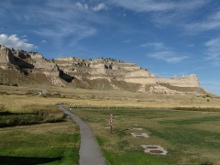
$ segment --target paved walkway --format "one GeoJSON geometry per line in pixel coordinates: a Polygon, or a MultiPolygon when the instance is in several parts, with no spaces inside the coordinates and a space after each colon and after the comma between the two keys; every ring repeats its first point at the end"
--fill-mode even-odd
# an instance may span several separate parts
{"type": "Polygon", "coordinates": [[[63,105],[58,105],[60,110],[71,117],[80,127],[81,142],[80,147],[79,155],[80,155],[79,165],[107,165],[107,164],[104,158],[101,154],[99,146],[93,133],[92,128],[88,125],[81,119],[77,116],[66,109],[65,109],[63,105]]]}

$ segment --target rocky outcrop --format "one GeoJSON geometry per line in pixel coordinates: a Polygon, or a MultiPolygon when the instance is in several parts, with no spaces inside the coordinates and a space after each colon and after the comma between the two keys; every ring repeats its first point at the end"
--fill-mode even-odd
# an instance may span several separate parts
{"type": "Polygon", "coordinates": [[[198,87],[200,86],[199,81],[196,75],[192,74],[188,76],[184,76],[180,78],[175,78],[177,77],[171,78],[157,78],[157,82],[158,84],[162,84],[166,83],[172,85],[172,86],[185,87],[198,87]]]}
{"type": "Polygon", "coordinates": [[[173,94],[196,93],[205,93],[200,90],[199,79],[194,75],[185,76],[178,78],[175,77],[171,78],[164,78],[155,76],[147,70],[140,67],[133,63],[127,62],[123,62],[118,60],[112,59],[98,59],[88,60],[74,57],[60,58],[52,60],[48,60],[44,58],[42,54],[36,53],[30,53],[23,51],[18,51],[9,49],[3,46],[0,46],[0,68],[7,70],[8,69],[21,69],[25,70],[30,74],[34,74],[38,73],[44,74],[51,83],[55,85],[64,86],[73,86],[83,88],[87,88],[107,90],[126,90],[136,92],[150,93],[161,94],[173,94]]]}
{"type": "Polygon", "coordinates": [[[18,70],[23,73],[28,74],[27,68],[28,69],[33,69],[34,66],[31,63],[27,62],[26,62],[25,58],[26,60],[29,56],[21,51],[18,51],[12,50],[4,46],[1,46],[0,44],[0,68],[4,69],[13,69],[13,68],[18,70]]]}
{"type": "Polygon", "coordinates": [[[5,69],[9,69],[11,64],[14,64],[15,62],[14,56],[9,48],[0,45],[0,68],[5,69]]]}
{"type": "MultiPolygon", "coordinates": [[[[25,51],[21,50],[19,51],[5,47],[0,45],[0,68],[4,70],[16,70],[23,74],[27,76],[30,74],[34,74],[36,75],[40,73],[44,74],[47,78],[52,84],[61,86],[65,86],[66,85],[62,82],[62,78],[64,81],[67,76],[62,76],[66,74],[61,70],[59,68],[55,62],[44,59],[42,55],[38,53],[29,53],[25,51]]],[[[70,82],[70,78],[68,76],[68,82],[70,82]]]]}
{"type": "Polygon", "coordinates": [[[200,89],[199,81],[196,75],[183,76],[179,78],[175,77],[169,78],[163,78],[155,76],[147,70],[140,67],[133,63],[126,62],[122,62],[117,60],[111,59],[100,59],[88,60],[76,58],[61,58],[54,61],[63,70],[70,75],[74,77],[81,82],[80,87],[89,88],[107,89],[118,90],[126,90],[145,93],[164,94],[173,94],[196,93],[204,93],[204,91],[200,89]],[[97,85],[91,85],[95,83],[97,85]]]}

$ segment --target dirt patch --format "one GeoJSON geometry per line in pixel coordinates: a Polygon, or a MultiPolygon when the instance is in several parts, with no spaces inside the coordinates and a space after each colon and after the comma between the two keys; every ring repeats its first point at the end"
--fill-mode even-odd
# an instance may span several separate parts
{"type": "Polygon", "coordinates": [[[163,146],[157,145],[141,145],[142,148],[144,148],[144,152],[149,154],[156,155],[166,155],[168,153],[167,150],[162,147],[163,146]]]}
{"type": "Polygon", "coordinates": [[[141,137],[145,138],[149,138],[149,135],[146,133],[131,133],[131,134],[134,138],[141,137]]]}

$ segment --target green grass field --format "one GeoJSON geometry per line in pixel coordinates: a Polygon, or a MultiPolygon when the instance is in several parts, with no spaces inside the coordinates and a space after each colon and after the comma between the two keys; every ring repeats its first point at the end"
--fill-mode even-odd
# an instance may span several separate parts
{"type": "MultiPolygon", "coordinates": [[[[176,96],[170,101],[165,100],[161,102],[157,97],[149,99],[144,95],[125,93],[118,93],[106,91],[104,92],[97,91],[93,94],[95,98],[90,95],[95,91],[80,90],[68,91],[59,91],[64,96],[58,95],[48,95],[48,97],[39,97],[35,95],[17,94],[4,94],[0,95],[0,124],[5,127],[0,129],[0,164],[7,165],[14,163],[13,165],[47,164],[53,165],[57,164],[68,165],[77,164],[79,158],[78,151],[80,142],[78,127],[69,121],[55,123],[64,120],[64,116],[56,107],[56,103],[63,103],[68,106],[73,105],[74,112],[81,117],[92,126],[103,153],[110,165],[141,165],[145,164],[154,165],[220,165],[220,119],[219,98],[212,98],[211,102],[206,102],[206,98],[180,99],[176,101],[176,96]],[[168,150],[167,156],[155,156],[145,154],[140,146],[143,144],[159,144],[168,150]],[[151,137],[148,139],[141,138],[135,139],[131,136],[129,128],[137,128],[139,127],[143,128],[143,132],[147,132],[151,137]],[[110,113],[113,113],[113,134],[109,133],[108,123],[110,113]],[[179,107],[177,111],[169,108],[179,107]]],[[[6,87],[4,91],[8,91],[6,87]]]]}
{"type": "Polygon", "coordinates": [[[19,107],[15,108],[11,111],[2,104],[0,107],[0,165],[32,165],[36,164],[59,165],[74,165],[78,164],[79,154],[78,155],[80,140],[79,129],[77,125],[71,121],[65,119],[65,115],[60,111],[56,105],[23,105],[19,107]]]}
{"type": "Polygon", "coordinates": [[[70,121],[65,121],[67,122],[55,123],[40,124],[28,126],[9,127],[5,128],[0,128],[0,165],[32,165],[36,164],[55,165],[74,165],[78,164],[79,154],[78,154],[80,139],[78,128],[74,123],[70,121]]]}
{"type": "Polygon", "coordinates": [[[152,109],[119,109],[115,110],[103,109],[85,109],[79,108],[74,110],[74,112],[81,117],[92,126],[97,137],[97,139],[102,149],[103,153],[110,165],[141,165],[145,164],[156,165],[220,165],[220,113],[216,112],[194,111],[183,111],[152,109]],[[159,144],[168,150],[168,154],[165,156],[156,156],[145,154],[140,146],[144,144],[159,144]],[[138,132],[147,132],[151,137],[147,139],[143,138],[133,138],[129,133],[134,132],[128,128],[139,128],[143,128],[143,131],[138,132]],[[112,112],[113,116],[113,133],[111,135],[108,127],[109,117],[112,112]]]}

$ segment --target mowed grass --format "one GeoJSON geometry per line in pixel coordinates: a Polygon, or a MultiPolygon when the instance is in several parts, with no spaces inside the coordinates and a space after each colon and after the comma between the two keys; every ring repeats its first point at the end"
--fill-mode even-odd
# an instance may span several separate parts
{"type": "Polygon", "coordinates": [[[70,121],[65,121],[67,122],[41,124],[29,126],[10,127],[4,128],[0,128],[0,165],[7,165],[11,164],[16,165],[46,164],[49,165],[74,165],[78,164],[79,154],[78,155],[80,137],[79,133],[78,128],[74,123],[70,121]]]}
{"type": "Polygon", "coordinates": [[[79,129],[77,125],[68,119],[66,119],[64,114],[58,108],[55,104],[61,100],[47,99],[40,97],[34,97],[10,95],[2,95],[0,102],[0,165],[33,165],[37,164],[54,165],[74,165],[78,164],[79,156],[79,150],[80,138],[79,129]]]}
{"type": "Polygon", "coordinates": [[[145,164],[156,165],[220,165],[220,113],[216,112],[182,111],[169,110],[151,109],[89,109],[77,108],[73,111],[92,126],[97,137],[97,139],[102,149],[103,154],[106,158],[110,165],[141,165],[145,164]],[[166,156],[156,156],[145,154],[143,149],[139,146],[144,144],[157,144],[162,146],[167,149],[168,153],[166,156]],[[133,132],[145,132],[150,135],[150,139],[142,138],[133,138],[130,133],[133,132]],[[113,134],[110,134],[109,127],[109,117],[112,112],[113,116],[113,134]],[[143,131],[139,131],[131,130],[131,128],[143,128],[143,131]]]}
{"type": "MultiPolygon", "coordinates": [[[[219,142],[218,136],[220,131],[218,117],[217,113],[206,112],[204,108],[209,107],[212,112],[214,107],[216,112],[219,111],[219,98],[213,98],[207,103],[207,98],[199,97],[193,97],[171,96],[168,97],[156,95],[150,95],[135,93],[118,91],[101,91],[74,89],[70,88],[45,87],[48,91],[47,97],[43,97],[37,96],[42,87],[38,88],[32,87],[0,87],[0,104],[13,113],[33,113],[34,107],[54,106],[58,103],[63,103],[66,105],[73,105],[75,112],[93,127],[98,140],[104,155],[110,164],[121,165],[140,165],[147,164],[154,165],[201,164],[206,165],[219,164],[219,157],[220,153],[218,147],[219,145],[214,146],[212,145],[219,142]],[[168,149],[168,156],[158,156],[146,155],[140,145],[142,144],[159,144],[168,149]],[[150,133],[151,139],[135,139],[130,136],[131,130],[120,131],[132,127],[143,127],[145,132],[150,133]],[[201,107],[204,112],[175,111],[167,110],[144,109],[142,108],[161,108],[159,107],[167,108],[180,107],[181,109],[187,107],[201,107]],[[110,113],[113,113],[113,134],[109,134],[108,121],[110,113]],[[95,107],[95,109],[87,110],[81,107],[95,107]],[[200,146],[199,144],[203,143],[203,139],[210,142],[200,146]],[[182,120],[189,124],[180,124],[182,120]],[[105,107],[109,109],[103,109],[99,107],[105,107]],[[194,119],[198,119],[197,123],[194,119]],[[184,139],[180,137],[184,135],[184,139]],[[199,138],[197,141],[193,139],[199,138]],[[129,109],[122,109],[125,107],[129,109]],[[136,109],[137,107],[143,109],[136,109]]],[[[77,129],[75,133],[71,128],[66,132],[58,128],[63,124],[67,124],[64,121],[59,123],[52,123],[28,126],[11,127],[1,128],[0,135],[0,164],[9,164],[12,162],[17,164],[42,164],[48,162],[48,164],[62,164],[67,165],[72,164],[76,164],[78,159],[78,148],[79,135],[77,129]],[[48,127],[42,132],[41,126],[48,127]],[[76,144],[73,139],[76,139],[76,144]]]]}

